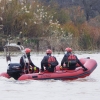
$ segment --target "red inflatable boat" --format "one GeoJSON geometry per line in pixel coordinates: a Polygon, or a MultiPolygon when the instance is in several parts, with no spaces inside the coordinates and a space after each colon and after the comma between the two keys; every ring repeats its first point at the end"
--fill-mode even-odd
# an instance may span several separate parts
{"type": "Polygon", "coordinates": [[[11,75],[14,79],[19,80],[44,80],[49,79],[64,80],[71,80],[79,78],[83,78],[90,75],[94,70],[97,66],[97,62],[95,60],[88,58],[84,58],[80,59],[80,60],[84,66],[89,70],[85,71],[84,71],[82,67],[78,65],[78,67],[74,70],[60,69],[60,66],[56,66],[55,72],[44,72],[46,71],[37,73],[26,74],[22,74],[22,72],[20,72],[20,65],[17,63],[13,63],[11,62],[11,58],[9,54],[10,54],[10,47],[12,51],[13,50],[14,50],[16,49],[12,49],[13,47],[17,48],[18,51],[19,49],[22,53],[23,54],[25,55],[25,52],[23,52],[24,48],[22,45],[20,45],[19,41],[17,44],[11,43],[7,43],[9,44],[5,45],[4,52],[5,50],[7,62],[10,62],[8,63],[8,67],[7,72],[9,68],[10,73],[12,70],[12,74],[11,72],[10,76],[6,73],[8,72],[1,73],[0,76],[7,77],[5,78],[10,78],[11,75]],[[18,77],[16,78],[12,75],[15,75],[15,77],[18,73],[18,77]]]}
{"type": "MultiPolygon", "coordinates": [[[[72,80],[80,78],[83,78],[90,75],[94,70],[97,66],[97,62],[95,60],[86,58],[84,58],[80,59],[80,60],[88,70],[86,71],[85,72],[81,66],[79,66],[74,70],[60,69],[60,66],[56,66],[56,71],[52,73],[50,72],[42,72],[38,73],[26,74],[21,75],[18,79],[19,80],[44,80],[49,79],[64,80],[72,80]]],[[[1,73],[0,76],[7,77],[5,78],[10,78],[10,76],[6,73],[1,73]]]]}

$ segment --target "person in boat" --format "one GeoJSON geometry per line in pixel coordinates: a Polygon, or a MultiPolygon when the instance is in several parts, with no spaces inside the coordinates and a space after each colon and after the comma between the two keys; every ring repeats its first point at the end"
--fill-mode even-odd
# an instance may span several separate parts
{"type": "Polygon", "coordinates": [[[27,73],[38,73],[39,72],[39,68],[35,66],[35,64],[32,61],[30,57],[30,52],[31,52],[31,49],[30,48],[25,48],[24,52],[25,51],[26,56],[24,55],[20,58],[20,63],[24,73],[28,74],[27,73]],[[26,57],[27,56],[27,57],[26,57]]]}
{"type": "Polygon", "coordinates": [[[72,49],[68,47],[68,48],[65,49],[65,54],[61,62],[61,66],[62,70],[64,68],[66,68],[70,70],[75,70],[75,69],[77,66],[78,63],[81,67],[82,65],[82,67],[84,70],[85,71],[88,69],[85,67],[84,66],[77,57],[76,55],[72,54],[72,49]]]}
{"type": "Polygon", "coordinates": [[[47,55],[43,57],[42,61],[41,62],[41,71],[43,72],[45,70],[49,72],[54,72],[56,66],[59,64],[56,58],[57,57],[52,56],[52,50],[51,49],[47,49],[46,52],[47,55]]]}

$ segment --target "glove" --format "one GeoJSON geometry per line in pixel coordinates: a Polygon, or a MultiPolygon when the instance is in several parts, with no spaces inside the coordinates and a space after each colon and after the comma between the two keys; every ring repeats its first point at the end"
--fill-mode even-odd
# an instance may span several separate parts
{"type": "Polygon", "coordinates": [[[64,67],[60,66],[60,70],[61,69],[64,67]]]}
{"type": "Polygon", "coordinates": [[[36,67],[34,67],[34,71],[36,71],[36,67]]]}
{"type": "Polygon", "coordinates": [[[82,70],[86,71],[89,69],[85,68],[82,70]]]}
{"type": "Polygon", "coordinates": [[[31,67],[28,69],[32,70],[32,67],[31,67]]]}

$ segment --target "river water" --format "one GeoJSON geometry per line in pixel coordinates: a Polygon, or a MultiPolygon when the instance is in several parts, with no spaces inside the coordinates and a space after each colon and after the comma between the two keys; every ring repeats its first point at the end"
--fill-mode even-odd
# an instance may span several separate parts
{"type": "MultiPolygon", "coordinates": [[[[78,58],[84,58],[89,57],[96,60],[98,65],[96,69],[89,76],[85,78],[81,78],[76,80],[68,80],[64,81],[60,80],[39,80],[21,81],[17,81],[12,78],[11,79],[7,79],[3,77],[0,77],[0,100],[100,100],[99,95],[100,97],[100,63],[99,58],[100,60],[100,55],[99,53],[97,54],[84,54],[78,55],[77,53],[78,58]]],[[[7,64],[4,56],[0,56],[0,73],[5,72],[7,68],[7,64]]],[[[44,55],[40,55],[32,54],[31,58],[35,65],[36,65],[40,67],[40,62],[43,56],[44,55]]],[[[12,57],[12,62],[19,62],[19,59],[20,55],[16,57],[12,57]]],[[[58,61],[61,62],[63,55],[59,54],[58,56],[56,53],[55,57],[56,56],[58,61]]]]}

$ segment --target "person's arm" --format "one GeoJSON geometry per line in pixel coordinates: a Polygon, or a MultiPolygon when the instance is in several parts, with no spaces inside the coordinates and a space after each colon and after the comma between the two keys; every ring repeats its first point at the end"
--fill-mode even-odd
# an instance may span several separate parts
{"type": "Polygon", "coordinates": [[[62,67],[65,61],[65,54],[61,62],[61,65],[62,67]]]}
{"type": "Polygon", "coordinates": [[[79,65],[82,66],[83,69],[84,67],[84,71],[88,70],[80,61],[77,57],[78,63],[79,65]]]}
{"type": "Polygon", "coordinates": [[[67,62],[67,59],[69,55],[67,54],[65,54],[61,62],[61,66],[63,66],[63,64],[67,62]]]}
{"type": "Polygon", "coordinates": [[[20,63],[24,73],[26,73],[26,71],[28,67],[29,66],[25,63],[24,58],[24,57],[23,55],[20,59],[20,63]]]}
{"type": "Polygon", "coordinates": [[[20,59],[20,62],[22,69],[25,67],[25,64],[22,56],[20,59]]]}
{"type": "Polygon", "coordinates": [[[34,71],[39,70],[39,67],[38,67],[33,63],[31,59],[29,59],[29,62],[32,67],[34,71]]]}
{"type": "Polygon", "coordinates": [[[44,67],[42,61],[41,64],[41,71],[44,71],[44,67]]]}
{"type": "Polygon", "coordinates": [[[48,63],[48,59],[49,57],[48,56],[44,56],[44,57],[41,62],[45,65],[49,64],[48,63]]]}
{"type": "Polygon", "coordinates": [[[46,64],[46,56],[44,56],[41,62],[41,71],[44,71],[44,64],[46,64]]]}
{"type": "Polygon", "coordinates": [[[36,67],[37,66],[33,63],[31,59],[29,59],[29,62],[32,67],[36,67]]]}

